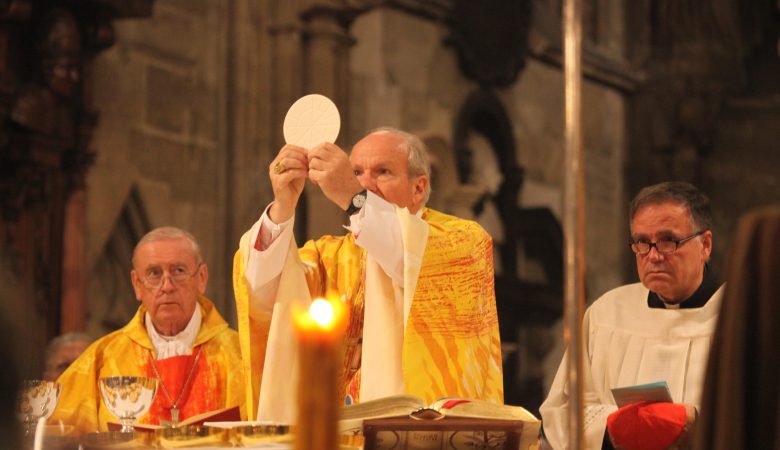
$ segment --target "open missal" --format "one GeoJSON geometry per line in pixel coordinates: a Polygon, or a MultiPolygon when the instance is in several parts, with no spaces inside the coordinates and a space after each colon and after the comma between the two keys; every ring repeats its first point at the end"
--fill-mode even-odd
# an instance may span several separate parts
{"type": "Polygon", "coordinates": [[[365,439],[365,450],[405,450],[428,449],[454,450],[480,448],[523,450],[537,449],[540,421],[523,407],[498,404],[485,401],[453,398],[443,398],[427,406],[422,400],[413,396],[402,395],[379,399],[344,407],[340,410],[339,432],[343,434],[363,434],[365,439]]]}

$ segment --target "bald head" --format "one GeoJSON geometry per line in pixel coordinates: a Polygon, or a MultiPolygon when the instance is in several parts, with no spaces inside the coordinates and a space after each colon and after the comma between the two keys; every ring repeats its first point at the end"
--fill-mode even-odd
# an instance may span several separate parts
{"type": "Polygon", "coordinates": [[[397,206],[407,208],[414,214],[425,205],[430,194],[430,163],[425,145],[414,135],[392,128],[381,128],[373,131],[356,143],[353,147],[350,159],[361,186],[397,206]]]}

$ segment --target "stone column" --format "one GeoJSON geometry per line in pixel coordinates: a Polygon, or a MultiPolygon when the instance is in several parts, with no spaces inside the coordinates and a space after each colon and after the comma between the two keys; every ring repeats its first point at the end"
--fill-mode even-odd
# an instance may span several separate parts
{"type": "MultiPolygon", "coordinates": [[[[296,2],[277,2],[269,13],[270,16],[268,30],[270,37],[270,47],[268,63],[271,67],[269,79],[269,99],[270,103],[268,127],[269,131],[268,148],[263,150],[267,152],[266,167],[284,144],[282,129],[286,111],[303,92],[303,32],[299,17],[299,7],[296,2]]],[[[310,183],[305,189],[298,206],[295,228],[297,238],[301,241],[306,237],[305,226],[305,201],[308,190],[312,190],[310,183]]],[[[262,178],[269,188],[269,201],[273,199],[267,174],[262,178]]]]}
{"type": "Polygon", "coordinates": [[[74,191],[66,202],[63,236],[63,256],[60,331],[64,333],[84,330],[86,322],[86,281],[87,277],[86,256],[86,191],[82,188],[74,191]]]}
{"type": "MultiPolygon", "coordinates": [[[[303,13],[304,23],[304,57],[305,65],[303,85],[305,94],[316,93],[324,95],[332,99],[337,106],[341,116],[341,129],[337,144],[347,151],[353,143],[349,141],[350,137],[346,136],[348,120],[348,91],[349,49],[353,43],[339,9],[320,6],[309,10],[303,13]]],[[[343,235],[344,212],[325,197],[321,190],[310,183],[306,188],[307,195],[306,200],[307,236],[318,237],[327,234],[343,235]]]]}

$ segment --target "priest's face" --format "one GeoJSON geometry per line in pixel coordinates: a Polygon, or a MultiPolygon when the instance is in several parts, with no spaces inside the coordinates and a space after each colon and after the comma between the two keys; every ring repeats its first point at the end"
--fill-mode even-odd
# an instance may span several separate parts
{"type": "Polygon", "coordinates": [[[130,273],[137,299],[145,306],[157,331],[162,335],[171,336],[178,334],[186,327],[194,312],[198,297],[205,292],[208,276],[207,265],[198,262],[190,242],[183,238],[147,242],[136,249],[134,256],[134,270],[130,273]]]}
{"type": "Polygon", "coordinates": [[[78,358],[85,349],[89,346],[90,342],[82,340],[75,340],[73,341],[67,341],[60,344],[56,347],[49,358],[46,362],[46,367],[43,378],[49,381],[55,381],[70,365],[74,361],[78,358]]]}
{"type": "Polygon", "coordinates": [[[424,205],[425,190],[428,184],[428,177],[424,175],[409,178],[409,153],[406,141],[402,136],[391,132],[379,131],[368,135],[355,144],[350,155],[350,160],[358,180],[363,188],[400,207],[407,207],[411,213],[415,213],[424,205]]]}
{"type": "MultiPolygon", "coordinates": [[[[640,280],[648,289],[658,294],[665,303],[677,304],[690,297],[700,285],[703,279],[704,265],[710,256],[712,248],[712,233],[708,229],[700,235],[678,245],[676,250],[670,253],[661,253],[653,246],[647,254],[636,254],[637,267],[640,280]]],[[[634,242],[641,241],[651,243],[656,243],[661,240],[670,240],[677,241],[695,234],[703,230],[696,229],[689,211],[685,205],[675,202],[662,202],[643,206],[637,211],[631,221],[631,235],[634,242]]]]}

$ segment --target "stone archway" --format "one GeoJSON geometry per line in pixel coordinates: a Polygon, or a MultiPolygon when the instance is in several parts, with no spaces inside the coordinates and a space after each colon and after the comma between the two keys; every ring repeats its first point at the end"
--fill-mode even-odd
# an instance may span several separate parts
{"type": "Polygon", "coordinates": [[[552,348],[553,336],[549,327],[562,314],[562,228],[548,208],[524,208],[518,203],[523,181],[523,168],[517,163],[516,144],[506,110],[494,92],[483,88],[472,93],[465,101],[454,123],[453,141],[460,183],[482,187],[483,196],[474,206],[473,216],[494,236],[494,253],[496,269],[496,294],[505,364],[505,402],[515,404],[522,404],[532,410],[538,408],[544,397],[543,380],[544,376],[543,359],[552,348]],[[531,276],[521,261],[533,261],[540,269],[538,276],[531,276]]]}

